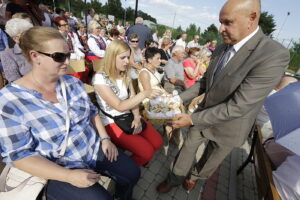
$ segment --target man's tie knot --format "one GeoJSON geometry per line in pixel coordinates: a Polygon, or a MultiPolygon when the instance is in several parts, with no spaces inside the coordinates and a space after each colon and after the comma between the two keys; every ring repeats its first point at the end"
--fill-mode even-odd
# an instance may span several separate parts
{"type": "Polygon", "coordinates": [[[218,77],[217,76],[225,66],[227,64],[229,57],[230,59],[231,52],[235,51],[234,50],[233,46],[229,45],[228,45],[225,50],[220,60],[217,65],[214,75],[214,78],[218,77]]]}

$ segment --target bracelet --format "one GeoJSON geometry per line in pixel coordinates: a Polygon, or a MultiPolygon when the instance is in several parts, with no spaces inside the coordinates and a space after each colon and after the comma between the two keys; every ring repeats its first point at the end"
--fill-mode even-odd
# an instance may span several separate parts
{"type": "Polygon", "coordinates": [[[105,140],[111,140],[111,138],[109,137],[104,137],[103,139],[102,137],[100,141],[103,142],[105,140]]]}

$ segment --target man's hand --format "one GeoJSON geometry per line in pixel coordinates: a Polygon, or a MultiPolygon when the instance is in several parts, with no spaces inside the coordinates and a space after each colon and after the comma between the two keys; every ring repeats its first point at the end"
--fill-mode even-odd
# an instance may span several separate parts
{"type": "Polygon", "coordinates": [[[192,120],[190,116],[191,115],[185,114],[177,114],[173,120],[173,121],[168,122],[168,125],[172,126],[173,128],[177,128],[186,127],[192,125],[192,120]]]}

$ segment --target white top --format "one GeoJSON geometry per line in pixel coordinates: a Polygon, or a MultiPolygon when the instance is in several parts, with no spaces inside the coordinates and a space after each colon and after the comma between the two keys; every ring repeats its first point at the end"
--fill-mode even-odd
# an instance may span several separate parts
{"type": "Polygon", "coordinates": [[[191,41],[187,44],[187,48],[191,48],[195,47],[200,48],[200,44],[199,43],[194,41],[193,39],[192,41],[191,41]]]}
{"type": "Polygon", "coordinates": [[[300,198],[300,178],[299,174],[300,170],[300,157],[296,155],[292,156],[290,156],[278,167],[276,171],[273,172],[273,177],[276,188],[282,200],[299,200],[300,198]]]}
{"type": "Polygon", "coordinates": [[[84,49],[80,42],[78,37],[76,33],[72,32],[73,33],[68,33],[68,38],[71,38],[73,48],[74,52],[75,53],[71,53],[71,59],[77,60],[81,60],[80,59],[85,57],[85,54],[79,49],[84,49]]]}
{"type": "Polygon", "coordinates": [[[185,50],[186,46],[186,42],[182,40],[182,38],[178,39],[176,42],[176,46],[182,46],[185,50]]]}
{"type": "MultiPolygon", "coordinates": [[[[100,39],[101,36],[96,36],[91,34],[94,37],[91,37],[90,36],[87,42],[89,49],[97,56],[101,58],[103,58],[105,55],[105,50],[100,49],[98,45],[97,44],[97,43],[94,38],[92,38],[95,37],[96,39],[100,39]]],[[[105,43],[106,43],[106,48],[108,45],[106,40],[103,36],[102,38],[105,43]]]]}
{"type": "Polygon", "coordinates": [[[120,30],[120,29],[124,29],[125,28],[121,25],[117,25],[117,29],[120,30]]]}
{"type": "MultiPolygon", "coordinates": [[[[124,100],[128,99],[128,93],[127,88],[123,80],[119,79],[116,80],[116,85],[114,84],[104,72],[98,72],[94,77],[92,81],[92,85],[102,85],[109,86],[120,100],[124,100]]],[[[95,91],[96,93],[97,102],[100,108],[106,112],[107,113],[113,116],[117,116],[123,114],[128,113],[131,111],[120,112],[109,106],[101,97],[98,93],[99,92],[95,91]]],[[[110,118],[105,115],[99,110],[99,113],[101,118],[104,125],[105,126],[109,124],[114,123],[113,119],[110,118]]]]}

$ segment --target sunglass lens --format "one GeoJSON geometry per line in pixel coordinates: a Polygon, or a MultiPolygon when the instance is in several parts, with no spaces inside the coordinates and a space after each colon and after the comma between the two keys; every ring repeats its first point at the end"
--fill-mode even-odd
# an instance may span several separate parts
{"type": "Polygon", "coordinates": [[[52,59],[56,62],[65,62],[65,61],[67,58],[70,59],[70,53],[65,53],[67,54],[63,53],[54,53],[52,58],[54,58],[52,59]]]}

